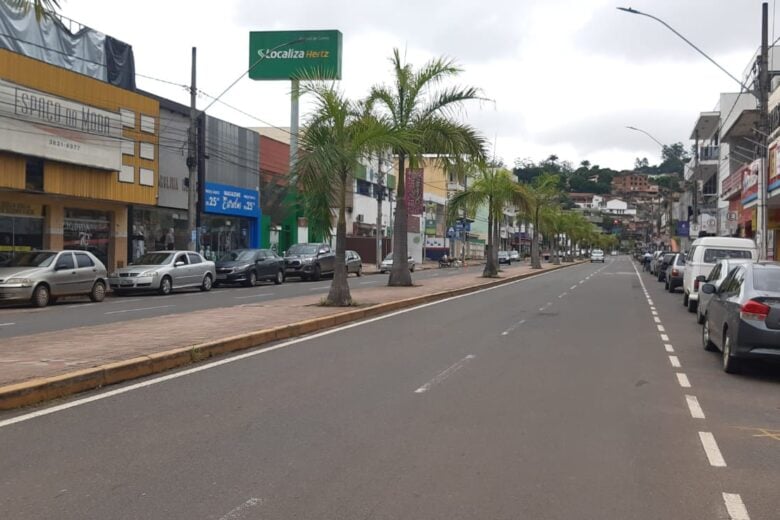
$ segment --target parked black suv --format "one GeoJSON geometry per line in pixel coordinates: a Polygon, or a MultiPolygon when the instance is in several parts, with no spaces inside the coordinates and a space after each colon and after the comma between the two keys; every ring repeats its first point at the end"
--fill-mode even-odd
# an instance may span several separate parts
{"type": "Polygon", "coordinates": [[[322,275],[333,273],[335,268],[335,254],[331,249],[329,245],[324,243],[304,243],[291,246],[285,253],[285,276],[290,276],[299,277],[303,280],[311,279],[316,281],[320,279],[322,275]]]}

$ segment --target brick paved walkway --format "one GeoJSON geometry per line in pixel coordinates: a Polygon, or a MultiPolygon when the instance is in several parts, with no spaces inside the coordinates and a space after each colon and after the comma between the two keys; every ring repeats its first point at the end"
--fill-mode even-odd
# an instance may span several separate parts
{"type": "MultiPolygon", "coordinates": [[[[343,312],[343,308],[328,308],[317,306],[322,296],[314,295],[275,300],[267,303],[255,303],[103,325],[77,328],[10,338],[0,343],[0,386],[40,377],[47,377],[180,347],[185,347],[208,341],[343,312]]],[[[381,287],[352,289],[352,297],[361,304],[373,304],[408,298],[461,287],[485,283],[489,281],[473,273],[420,280],[417,286],[404,288],[381,287]]],[[[525,266],[511,270],[511,276],[527,272],[531,268],[525,266]]]]}

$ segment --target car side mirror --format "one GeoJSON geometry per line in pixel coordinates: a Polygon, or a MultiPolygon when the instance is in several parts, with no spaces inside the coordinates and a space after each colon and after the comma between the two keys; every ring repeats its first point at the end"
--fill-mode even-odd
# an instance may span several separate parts
{"type": "Polygon", "coordinates": [[[322,255],[327,253],[327,251],[323,249],[322,249],[318,251],[318,255],[322,255]]]}
{"type": "Polygon", "coordinates": [[[181,261],[176,261],[174,265],[174,267],[180,267],[185,265],[185,262],[181,261]]]}
{"type": "Polygon", "coordinates": [[[703,275],[699,275],[698,277],[697,275],[696,281],[700,282],[704,282],[706,281],[706,277],[703,275]]]}
{"type": "Polygon", "coordinates": [[[717,292],[716,288],[713,284],[709,283],[706,283],[701,287],[701,291],[705,294],[711,295],[716,293],[717,292]]]}

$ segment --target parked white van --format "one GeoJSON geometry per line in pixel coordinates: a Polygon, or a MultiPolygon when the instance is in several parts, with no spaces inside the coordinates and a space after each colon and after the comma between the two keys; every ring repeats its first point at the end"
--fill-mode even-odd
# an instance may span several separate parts
{"type": "Polygon", "coordinates": [[[684,294],[683,303],[690,312],[696,312],[698,303],[698,290],[702,280],[701,276],[706,278],[714,267],[718,259],[724,258],[739,259],[750,259],[754,261],[758,259],[758,248],[752,239],[726,237],[703,237],[694,241],[688,253],[683,279],[684,294]]]}

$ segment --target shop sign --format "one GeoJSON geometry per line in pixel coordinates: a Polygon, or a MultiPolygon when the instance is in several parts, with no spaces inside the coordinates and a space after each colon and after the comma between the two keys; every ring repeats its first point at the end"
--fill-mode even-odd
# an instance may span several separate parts
{"type": "Polygon", "coordinates": [[[323,80],[341,79],[342,32],[336,30],[319,30],[315,31],[272,31],[250,32],[249,45],[249,78],[256,80],[285,80],[301,78],[323,80]]]}
{"type": "Polygon", "coordinates": [[[424,192],[423,185],[423,169],[406,169],[405,201],[408,215],[419,215],[423,213],[424,209],[424,205],[423,196],[424,192]]]}
{"type": "Polygon", "coordinates": [[[0,200],[0,214],[18,216],[22,216],[39,217],[43,215],[43,209],[42,205],[23,203],[25,202],[9,201],[4,201],[0,200]]]}
{"type": "Polygon", "coordinates": [[[5,122],[0,128],[0,150],[114,171],[119,171],[121,167],[121,146],[122,138],[120,114],[27,88],[0,79],[0,116],[5,122]]]}
{"type": "Polygon", "coordinates": [[[745,205],[755,201],[757,199],[758,191],[758,185],[759,173],[761,170],[761,160],[759,159],[751,163],[749,168],[745,169],[743,173],[742,188],[742,204],[745,205]]]}
{"type": "Polygon", "coordinates": [[[257,218],[260,216],[259,195],[257,191],[248,189],[216,183],[206,182],[205,187],[204,210],[209,213],[257,218]]]}
{"type": "Polygon", "coordinates": [[[676,221],[676,236],[686,237],[690,236],[690,227],[688,221],[676,221]]]}
{"type": "Polygon", "coordinates": [[[780,146],[776,146],[771,152],[774,159],[774,167],[769,169],[769,177],[767,189],[770,194],[774,191],[780,190],[780,146]]]}

